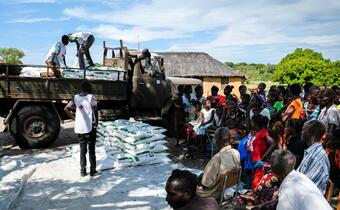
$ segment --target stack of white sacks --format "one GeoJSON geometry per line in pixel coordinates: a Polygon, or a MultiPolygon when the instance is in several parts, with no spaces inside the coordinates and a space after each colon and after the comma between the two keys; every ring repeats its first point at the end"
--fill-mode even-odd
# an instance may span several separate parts
{"type": "MultiPolygon", "coordinates": [[[[160,163],[166,163],[170,162],[167,151],[168,149],[165,145],[167,141],[163,140],[166,136],[162,134],[167,130],[164,128],[150,125],[145,123],[137,122],[131,122],[127,120],[115,120],[117,121],[99,122],[97,129],[97,141],[96,148],[97,170],[102,170],[115,168],[119,168],[160,163]]],[[[74,155],[79,159],[79,147],[74,146],[72,149],[74,155]]]]}

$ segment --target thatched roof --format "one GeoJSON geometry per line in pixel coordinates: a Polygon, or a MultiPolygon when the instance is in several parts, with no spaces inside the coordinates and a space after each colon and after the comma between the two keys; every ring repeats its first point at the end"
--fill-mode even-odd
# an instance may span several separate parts
{"type": "Polygon", "coordinates": [[[221,62],[215,59],[206,53],[202,52],[156,52],[164,57],[164,64],[166,76],[194,77],[244,77],[243,74],[231,68],[226,66],[221,62]]]}

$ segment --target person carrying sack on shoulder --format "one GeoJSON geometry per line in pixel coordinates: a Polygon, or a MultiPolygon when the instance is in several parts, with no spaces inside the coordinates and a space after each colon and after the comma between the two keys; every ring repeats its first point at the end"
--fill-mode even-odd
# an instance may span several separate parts
{"type": "Polygon", "coordinates": [[[88,81],[84,81],[81,85],[81,92],[73,97],[73,99],[68,103],[64,109],[66,113],[70,118],[75,120],[74,128],[75,132],[80,138],[80,176],[87,176],[86,169],[86,161],[87,145],[89,150],[90,172],[90,176],[100,175],[96,170],[96,158],[95,154],[96,132],[96,118],[97,102],[95,97],[92,93],[92,89],[91,85],[88,81]],[[70,112],[75,110],[75,116],[70,112]]]}

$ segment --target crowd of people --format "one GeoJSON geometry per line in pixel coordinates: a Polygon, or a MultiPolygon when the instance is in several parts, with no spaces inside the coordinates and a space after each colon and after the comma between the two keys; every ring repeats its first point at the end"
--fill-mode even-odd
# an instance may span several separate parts
{"type": "MultiPolygon", "coordinates": [[[[194,200],[199,200],[201,207],[205,198],[214,198],[217,202],[221,196],[219,176],[236,167],[242,166],[243,172],[243,180],[249,190],[246,194],[238,196],[233,200],[236,205],[243,205],[257,209],[332,209],[324,197],[329,183],[333,182],[338,190],[340,182],[340,89],[337,85],[330,88],[322,88],[309,83],[303,85],[293,84],[287,87],[281,86],[271,86],[267,92],[265,83],[260,83],[257,88],[248,90],[243,84],[239,88],[240,98],[232,93],[234,87],[229,85],[224,88],[224,95],[218,95],[219,90],[215,85],[211,89],[211,96],[203,97],[203,89],[200,85],[196,87],[193,94],[190,86],[180,87],[179,108],[183,110],[185,122],[178,133],[179,136],[183,128],[188,149],[187,157],[192,159],[194,150],[203,152],[208,141],[211,131],[215,131],[213,141],[215,155],[210,160],[201,176],[195,178],[195,190],[190,194],[194,200]]],[[[178,209],[187,209],[191,205],[188,198],[188,203],[182,203],[178,209]]],[[[207,200],[208,205],[212,206],[212,200],[207,200]]],[[[204,209],[216,209],[214,207],[204,209]]]]}

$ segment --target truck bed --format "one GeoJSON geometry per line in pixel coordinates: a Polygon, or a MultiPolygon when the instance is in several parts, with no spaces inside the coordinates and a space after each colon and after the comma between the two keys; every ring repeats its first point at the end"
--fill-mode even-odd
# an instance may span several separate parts
{"type": "MultiPolygon", "coordinates": [[[[0,76],[0,98],[17,99],[40,100],[67,100],[71,99],[74,95],[80,92],[80,86],[83,79],[59,78],[44,78],[11,76],[9,75],[7,76],[0,76]]],[[[98,100],[103,100],[126,101],[127,99],[128,84],[127,81],[119,81],[97,80],[89,80],[93,88],[93,92],[96,96],[98,100]]]]}

